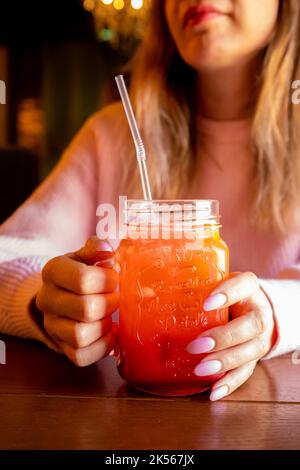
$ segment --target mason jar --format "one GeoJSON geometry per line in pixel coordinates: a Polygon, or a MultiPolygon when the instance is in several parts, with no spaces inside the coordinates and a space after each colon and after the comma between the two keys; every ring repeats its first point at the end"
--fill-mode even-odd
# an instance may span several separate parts
{"type": "Polygon", "coordinates": [[[219,202],[214,200],[143,201],[139,200],[128,200],[125,206],[123,238],[118,249],[118,261],[120,269],[120,298],[118,340],[119,353],[118,368],[120,374],[128,383],[141,390],[153,394],[175,396],[195,394],[210,388],[215,381],[220,378],[221,374],[202,377],[195,376],[194,370],[205,354],[193,355],[187,352],[187,345],[204,331],[228,322],[228,308],[221,308],[208,312],[203,311],[203,302],[215,288],[229,276],[229,249],[220,236],[219,202]]]}

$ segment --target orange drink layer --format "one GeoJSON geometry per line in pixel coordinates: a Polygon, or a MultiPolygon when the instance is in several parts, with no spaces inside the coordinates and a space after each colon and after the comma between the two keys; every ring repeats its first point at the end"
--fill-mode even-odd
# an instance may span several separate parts
{"type": "Polygon", "coordinates": [[[229,251],[224,241],[220,237],[218,225],[196,231],[194,240],[187,239],[141,239],[135,240],[128,238],[121,242],[119,250],[120,276],[120,300],[119,333],[118,337],[120,352],[118,369],[121,376],[138,389],[154,394],[175,396],[194,394],[206,390],[221,376],[220,374],[206,377],[197,377],[194,373],[195,367],[206,354],[192,355],[186,351],[187,345],[204,331],[228,322],[228,309],[224,308],[208,312],[203,312],[203,303],[213,289],[228,277],[229,251]]]}

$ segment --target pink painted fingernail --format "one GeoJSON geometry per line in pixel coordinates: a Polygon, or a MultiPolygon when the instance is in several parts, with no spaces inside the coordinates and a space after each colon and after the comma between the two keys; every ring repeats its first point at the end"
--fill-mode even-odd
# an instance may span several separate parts
{"type": "Polygon", "coordinates": [[[228,395],[229,391],[229,387],[227,385],[223,385],[223,386],[218,387],[211,392],[210,397],[209,397],[211,401],[215,401],[219,400],[228,395]]]}
{"type": "Polygon", "coordinates": [[[208,352],[214,349],[215,345],[216,344],[214,339],[209,337],[203,337],[195,340],[188,344],[187,349],[187,351],[191,354],[199,354],[208,352]]]}
{"type": "Polygon", "coordinates": [[[221,307],[225,305],[227,301],[227,297],[226,295],[221,293],[218,293],[211,296],[210,296],[204,301],[203,308],[205,311],[209,311],[214,310],[221,307]]]}
{"type": "Polygon", "coordinates": [[[113,248],[111,246],[107,241],[103,240],[101,240],[97,247],[96,253],[97,252],[113,252],[113,248]]]}
{"type": "Polygon", "coordinates": [[[195,375],[200,376],[207,376],[212,375],[219,372],[222,368],[222,364],[220,361],[216,360],[212,360],[208,361],[203,361],[199,364],[196,367],[194,371],[195,375]]]}

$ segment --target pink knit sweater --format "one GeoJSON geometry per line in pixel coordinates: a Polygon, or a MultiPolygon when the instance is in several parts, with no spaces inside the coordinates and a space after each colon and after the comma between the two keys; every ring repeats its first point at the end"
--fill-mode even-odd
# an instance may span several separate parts
{"type": "MultiPolygon", "coordinates": [[[[53,256],[78,249],[84,244],[87,238],[95,234],[96,226],[96,207],[103,202],[118,205],[119,185],[122,170],[117,146],[121,133],[127,133],[127,125],[120,103],[105,109],[90,118],[67,149],[58,165],[46,180],[31,196],[0,228],[0,333],[37,339],[52,347],[51,343],[43,331],[35,322],[28,306],[41,284],[40,271],[47,260],[53,256]]],[[[249,225],[249,213],[251,190],[251,173],[254,157],[250,149],[250,126],[248,121],[237,121],[219,122],[199,119],[200,140],[198,164],[195,182],[183,196],[190,199],[220,199],[223,229],[222,236],[230,247],[230,271],[252,271],[259,277],[263,288],[273,303],[278,333],[277,341],[267,358],[297,349],[300,345],[300,226],[291,227],[288,236],[280,236],[274,233],[255,230],[249,225]]],[[[128,145],[132,144],[128,137],[128,145]]]]}

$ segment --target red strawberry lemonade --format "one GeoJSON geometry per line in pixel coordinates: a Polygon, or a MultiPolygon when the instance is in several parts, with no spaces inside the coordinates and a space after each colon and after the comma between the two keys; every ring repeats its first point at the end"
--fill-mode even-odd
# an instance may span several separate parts
{"type": "Polygon", "coordinates": [[[228,320],[228,308],[220,309],[209,312],[203,312],[203,302],[217,285],[228,277],[229,251],[219,233],[219,225],[215,224],[204,230],[202,226],[201,236],[197,231],[194,240],[180,239],[139,239],[135,240],[128,238],[121,242],[119,250],[120,276],[120,295],[119,340],[120,358],[118,368],[120,375],[133,386],[148,393],[173,396],[199,393],[209,388],[221,375],[198,377],[194,374],[194,369],[205,355],[190,355],[186,349],[188,344],[204,331],[219,325],[225,324],[228,320]]]}

